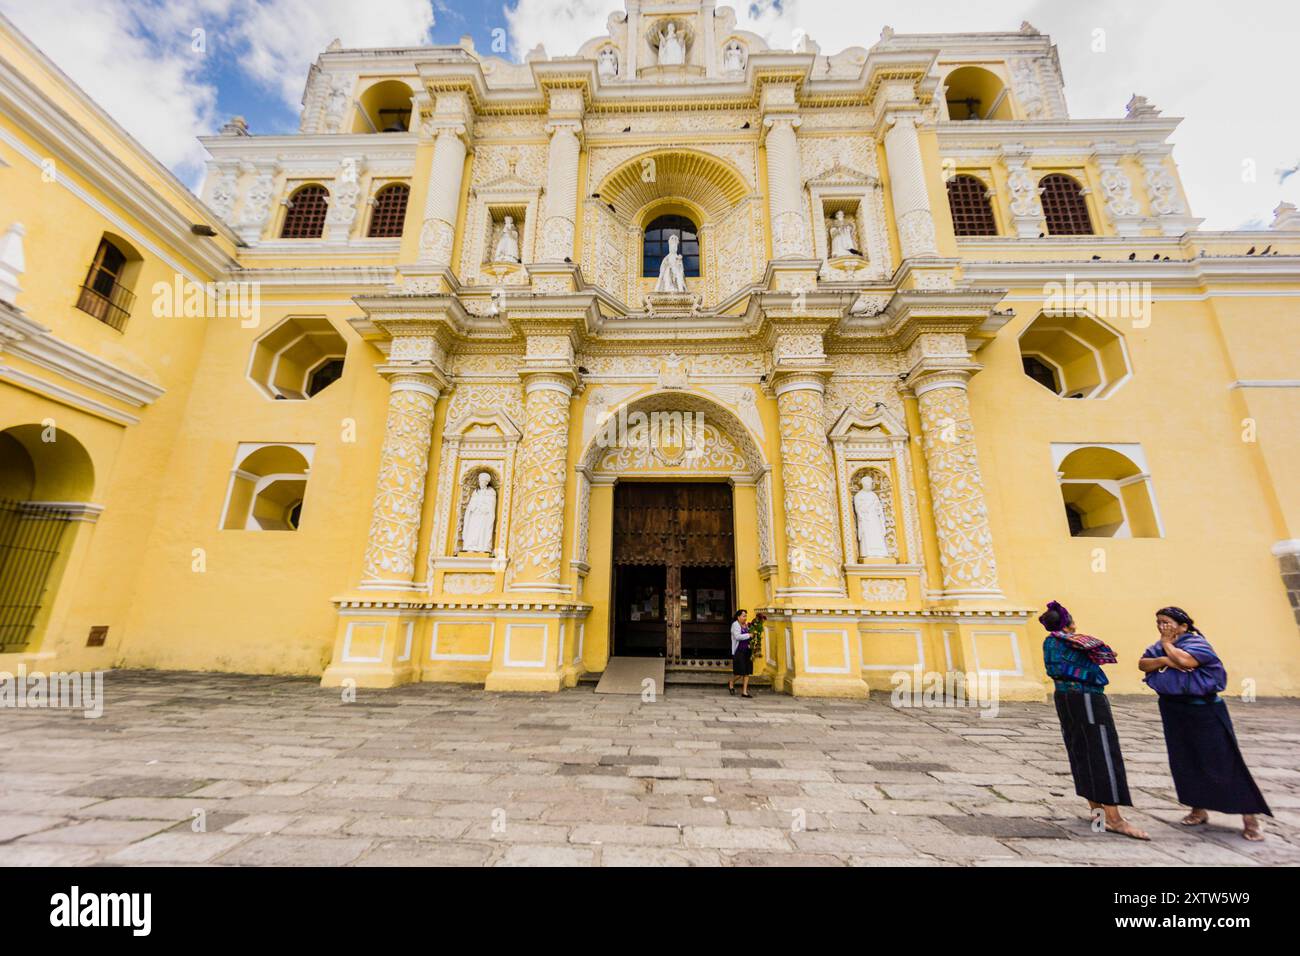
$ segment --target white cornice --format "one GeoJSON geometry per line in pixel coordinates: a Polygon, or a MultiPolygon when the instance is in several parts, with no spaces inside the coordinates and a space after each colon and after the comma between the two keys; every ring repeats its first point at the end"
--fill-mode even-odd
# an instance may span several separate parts
{"type": "Polygon", "coordinates": [[[962,156],[996,157],[1009,147],[1022,146],[1031,158],[1091,152],[1095,144],[1103,141],[1136,153],[1140,148],[1163,145],[1181,122],[1180,118],[1162,118],[1147,120],[1117,119],[1029,120],[1003,121],[988,120],[970,121],[942,121],[935,126],[941,153],[962,156]]]}
{"type": "MultiPolygon", "coordinates": [[[[996,284],[1000,286],[1060,281],[1068,274],[1077,280],[1100,281],[1147,282],[1158,287],[1187,286],[1203,286],[1221,283],[1262,285],[1300,282],[1300,256],[1293,255],[1262,258],[1241,256],[1208,257],[1166,262],[1065,259],[1047,261],[963,260],[962,275],[970,282],[996,284]]],[[[1272,294],[1292,297],[1300,292],[1280,290],[1272,294]]],[[[1134,243],[1125,239],[1120,245],[1130,249],[1134,243]]]]}
{"type": "MultiPolygon", "coordinates": [[[[56,373],[69,381],[106,397],[137,408],[149,405],[165,392],[163,387],[126,371],[111,363],[63,341],[52,334],[49,328],[31,319],[19,310],[0,304],[0,355],[8,353],[39,367],[56,373]]],[[[10,378],[23,374],[8,366],[5,371],[10,378]]]]}

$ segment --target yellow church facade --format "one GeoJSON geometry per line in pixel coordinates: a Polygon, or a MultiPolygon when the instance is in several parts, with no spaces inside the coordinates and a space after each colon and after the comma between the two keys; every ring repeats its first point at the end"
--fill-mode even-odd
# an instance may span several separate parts
{"type": "Polygon", "coordinates": [[[1121,120],[1071,117],[1052,41],[1027,24],[1015,33],[883,36],[872,48],[774,50],[709,0],[629,1],[576,55],[507,62],[472,46],[324,51],[310,70],[298,133],[254,136],[239,119],[205,140],[209,172],[197,199],[5,21],[0,38],[0,671],[147,668],[315,675],[327,686],[458,681],[501,691],[562,691],[618,656],[662,657],[671,669],[709,672],[724,667],[733,610],[766,613],[760,672],[793,695],[860,697],[895,686],[898,673],[997,675],[1002,697],[1044,699],[1038,612],[1052,598],[1119,651],[1113,689],[1139,690],[1134,660],[1153,639],[1153,610],[1170,602],[1188,608],[1228,662],[1233,693],[1300,694],[1300,214],[1284,203],[1267,231],[1203,231],[1171,157],[1177,121],[1136,96],[1121,120]]]}

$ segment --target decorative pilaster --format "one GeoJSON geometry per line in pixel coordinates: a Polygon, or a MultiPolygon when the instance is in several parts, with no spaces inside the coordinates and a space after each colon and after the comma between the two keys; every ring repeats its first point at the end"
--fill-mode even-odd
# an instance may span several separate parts
{"type": "Polygon", "coordinates": [[[916,124],[916,115],[910,112],[899,112],[891,115],[887,120],[889,128],[884,137],[884,142],[895,218],[898,229],[902,259],[938,257],[936,234],[916,124]]]}
{"type": "Polygon", "coordinates": [[[765,117],[764,124],[767,130],[765,145],[770,214],[774,259],[807,258],[812,255],[807,220],[804,210],[796,129],[802,124],[800,118],[792,113],[765,117]]]}
{"type": "Polygon", "coordinates": [[[1010,199],[1010,211],[1017,238],[1035,238],[1045,231],[1045,226],[1037,179],[1028,166],[1029,152],[1023,146],[1013,145],[1003,149],[1002,159],[1007,170],[1010,199]]]}
{"type": "Polygon", "coordinates": [[[411,589],[413,585],[426,478],[428,468],[436,403],[445,380],[434,371],[395,369],[386,373],[391,384],[383,447],[366,553],[362,589],[411,589]]]}
{"type": "Polygon", "coordinates": [[[467,155],[472,121],[472,113],[464,94],[438,94],[434,115],[422,125],[421,134],[434,137],[434,148],[419,240],[419,263],[437,266],[450,266],[460,202],[465,159],[467,155]]]}
{"type": "Polygon", "coordinates": [[[549,150],[545,207],[546,212],[542,225],[542,256],[545,261],[559,262],[573,255],[576,217],[581,122],[572,119],[548,123],[547,130],[551,137],[549,150]]]}
{"type": "MultiPolygon", "coordinates": [[[[567,592],[561,580],[569,429],[571,400],[576,383],[576,372],[571,364],[548,362],[545,367],[527,368],[519,373],[525,392],[525,429],[520,451],[518,477],[520,492],[516,497],[510,532],[510,562],[506,585],[509,591],[567,592]]],[[[535,339],[529,338],[529,352],[538,348],[535,339]]]]}
{"type": "Polygon", "coordinates": [[[824,426],[824,390],[831,367],[825,363],[820,334],[812,333],[779,335],[774,353],[776,365],[772,380],[778,406],[789,585],[780,596],[837,598],[845,596],[834,468],[824,426]]]}
{"type": "Polygon", "coordinates": [[[1119,236],[1136,236],[1141,234],[1143,223],[1140,204],[1132,193],[1132,185],[1128,175],[1120,164],[1123,154],[1122,150],[1114,144],[1098,144],[1092,156],[1098,165],[1100,179],[1105,198],[1104,209],[1119,236]]]}
{"type": "Polygon", "coordinates": [[[1143,168],[1151,220],[1150,224],[1159,228],[1163,236],[1179,236],[1197,225],[1201,221],[1189,216],[1187,206],[1180,195],[1176,176],[1165,164],[1171,148],[1164,144],[1150,144],[1141,148],[1138,155],[1143,168]]]}
{"type": "Polygon", "coordinates": [[[944,598],[1000,598],[997,570],[967,391],[968,378],[979,368],[966,362],[959,366],[932,364],[925,360],[909,375],[908,384],[917,396],[923,450],[926,461],[940,557],[944,598]]]}

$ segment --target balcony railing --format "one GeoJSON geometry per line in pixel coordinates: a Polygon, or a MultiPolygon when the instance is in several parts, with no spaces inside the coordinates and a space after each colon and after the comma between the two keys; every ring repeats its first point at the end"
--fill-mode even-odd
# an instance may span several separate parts
{"type": "Polygon", "coordinates": [[[122,331],[130,314],[135,298],[134,294],[120,284],[102,276],[89,280],[81,287],[76,307],[98,319],[118,331],[122,331]]]}

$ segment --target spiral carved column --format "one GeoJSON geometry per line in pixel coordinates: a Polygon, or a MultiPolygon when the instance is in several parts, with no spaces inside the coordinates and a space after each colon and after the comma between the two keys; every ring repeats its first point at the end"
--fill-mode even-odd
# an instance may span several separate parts
{"type": "Polygon", "coordinates": [[[390,378],[391,386],[380,466],[365,559],[362,588],[411,588],[415,573],[415,557],[418,545],[435,410],[440,391],[439,378],[430,372],[394,372],[390,378]]]}
{"type": "Polygon", "coordinates": [[[823,424],[825,371],[817,370],[778,372],[775,386],[779,417],[781,459],[790,593],[813,596],[842,597],[844,590],[834,467],[823,424]]]}
{"type": "Polygon", "coordinates": [[[519,492],[516,496],[511,528],[510,567],[507,584],[508,589],[527,591],[564,591],[561,578],[570,402],[574,387],[572,377],[562,372],[538,371],[521,373],[525,390],[525,425],[518,472],[519,492]]]}
{"type": "Polygon", "coordinates": [[[921,422],[922,444],[928,472],[945,597],[1001,597],[991,531],[979,464],[967,389],[968,371],[950,369],[921,372],[910,382],[916,394],[921,422]]]}

